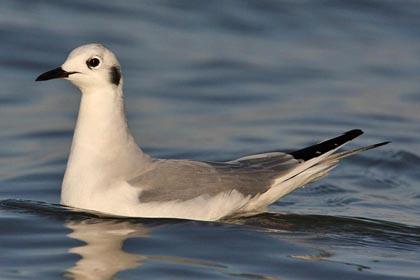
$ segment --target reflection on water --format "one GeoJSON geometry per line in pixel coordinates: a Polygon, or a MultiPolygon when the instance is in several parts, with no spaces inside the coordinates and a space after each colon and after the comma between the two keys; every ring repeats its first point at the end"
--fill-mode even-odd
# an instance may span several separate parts
{"type": "Polygon", "coordinates": [[[341,262],[329,260],[327,259],[333,256],[332,254],[325,251],[322,251],[320,254],[316,255],[293,255],[290,257],[297,259],[305,260],[310,261],[321,261],[336,262],[338,263],[357,267],[358,271],[361,271],[365,269],[370,269],[370,267],[358,264],[349,263],[345,262],[341,262]]]}
{"type": "MultiPolygon", "coordinates": [[[[420,229],[385,222],[350,218],[308,215],[297,215],[273,213],[265,213],[254,216],[234,219],[225,222],[255,227],[257,231],[266,232],[270,234],[273,241],[277,239],[284,240],[298,248],[305,249],[298,254],[290,254],[288,258],[306,262],[320,262],[353,267],[358,271],[369,270],[378,265],[375,261],[372,266],[356,263],[343,257],[335,256],[340,250],[332,251],[336,244],[347,242],[346,247],[351,248],[387,244],[387,248],[416,248],[418,244],[420,229]]],[[[125,246],[128,239],[133,238],[138,244],[147,244],[153,236],[153,230],[173,224],[170,219],[160,224],[143,223],[135,219],[123,220],[90,218],[82,220],[72,220],[65,223],[66,227],[72,230],[68,237],[82,241],[83,245],[70,248],[69,252],[79,255],[80,259],[71,267],[67,269],[65,277],[73,279],[113,279],[119,273],[142,266],[147,262],[163,263],[163,265],[176,264],[203,267],[219,271],[223,274],[246,279],[280,279],[262,274],[242,273],[233,273],[227,265],[191,258],[173,257],[169,255],[149,255],[141,251],[127,252],[125,246]]],[[[242,256],[246,258],[251,257],[253,253],[242,256]]]]}
{"type": "Polygon", "coordinates": [[[136,242],[147,242],[148,233],[154,227],[134,221],[116,220],[103,220],[94,218],[80,221],[69,221],[65,223],[66,227],[72,230],[68,237],[82,241],[83,245],[69,249],[69,252],[79,255],[81,257],[67,272],[64,276],[71,279],[83,280],[108,279],[113,279],[116,274],[123,271],[141,266],[146,260],[203,266],[215,268],[226,268],[225,266],[215,263],[191,259],[166,256],[152,255],[142,255],[141,252],[135,253],[129,253],[125,251],[124,246],[125,241],[130,238],[141,238],[136,242]]]}
{"type": "Polygon", "coordinates": [[[67,236],[81,241],[86,244],[72,248],[68,252],[80,255],[81,259],[75,263],[75,265],[67,270],[66,277],[79,280],[90,279],[112,279],[118,272],[140,266],[146,257],[141,255],[128,253],[123,250],[124,242],[126,239],[132,237],[143,238],[147,237],[148,229],[139,224],[135,224],[128,222],[116,222],[112,220],[87,220],[79,222],[75,221],[66,222],[65,226],[74,231],[67,236]]]}
{"type": "MultiPolygon", "coordinates": [[[[233,219],[218,223],[214,223],[167,219],[120,219],[97,216],[93,213],[79,212],[65,207],[32,201],[6,200],[0,202],[0,212],[3,216],[15,213],[27,220],[38,220],[40,223],[27,223],[26,227],[11,223],[0,231],[0,246],[7,255],[10,239],[15,237],[6,233],[18,228],[24,228],[31,235],[30,239],[23,237],[18,244],[29,259],[22,259],[24,263],[49,262],[54,268],[62,255],[77,256],[58,263],[60,275],[70,279],[135,279],[139,277],[161,279],[173,275],[177,278],[208,279],[235,278],[248,279],[286,279],[294,275],[301,279],[311,279],[314,274],[326,279],[333,275],[341,274],[343,279],[383,279],[383,275],[391,275],[398,270],[398,277],[388,279],[410,279],[417,274],[414,260],[419,259],[420,228],[382,221],[348,217],[270,213],[264,213],[254,216],[233,219]],[[48,248],[54,248],[57,242],[63,245],[52,261],[48,248]],[[403,272],[399,270],[401,263],[410,264],[403,272]],[[44,236],[48,230],[49,236],[41,238],[31,233],[40,233],[44,236]],[[33,237],[46,242],[32,243],[33,237]],[[67,234],[62,234],[64,224],[67,234]],[[27,252],[37,251],[36,255],[27,252]],[[302,269],[309,266],[310,270],[302,269]]],[[[14,254],[10,254],[9,270],[22,266],[14,254]]],[[[33,274],[39,279],[45,279],[45,275],[33,274]]]]}

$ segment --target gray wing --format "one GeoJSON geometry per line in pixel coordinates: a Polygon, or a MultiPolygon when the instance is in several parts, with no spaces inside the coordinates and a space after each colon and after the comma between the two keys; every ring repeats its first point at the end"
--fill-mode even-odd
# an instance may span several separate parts
{"type": "Polygon", "coordinates": [[[245,196],[254,196],[268,190],[272,184],[274,179],[288,172],[300,163],[291,156],[284,153],[266,153],[240,158],[236,160],[227,162],[204,162],[185,160],[157,160],[154,167],[141,175],[129,181],[130,185],[142,187],[142,191],[139,198],[140,202],[152,202],[176,200],[185,201],[203,195],[213,196],[223,192],[228,192],[235,190],[241,193],[245,196]]]}

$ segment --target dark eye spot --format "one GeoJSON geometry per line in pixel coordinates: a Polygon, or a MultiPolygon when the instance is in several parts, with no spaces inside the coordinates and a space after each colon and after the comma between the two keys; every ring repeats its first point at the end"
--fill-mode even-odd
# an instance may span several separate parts
{"type": "Polygon", "coordinates": [[[98,66],[99,66],[100,62],[100,60],[98,58],[94,57],[95,58],[88,59],[86,63],[89,68],[94,68],[98,66]]]}
{"type": "Polygon", "coordinates": [[[119,85],[121,78],[121,71],[119,67],[115,66],[113,66],[112,68],[111,66],[110,79],[111,83],[115,84],[117,86],[119,85]]]}

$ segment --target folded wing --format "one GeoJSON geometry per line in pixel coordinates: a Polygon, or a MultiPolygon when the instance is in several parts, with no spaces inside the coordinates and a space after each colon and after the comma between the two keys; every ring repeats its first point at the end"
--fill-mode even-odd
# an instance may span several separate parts
{"type": "MultiPolygon", "coordinates": [[[[315,173],[311,178],[319,178],[327,174],[340,158],[352,155],[362,151],[386,144],[382,143],[339,154],[333,154],[336,150],[363,133],[361,130],[356,129],[347,132],[339,136],[309,147],[289,153],[273,152],[253,155],[226,162],[206,162],[186,160],[156,160],[153,168],[128,182],[133,186],[140,187],[139,202],[148,202],[185,201],[201,196],[211,197],[221,193],[229,193],[235,190],[245,197],[253,197],[266,192],[274,186],[278,187],[284,182],[302,174],[306,171],[315,173]],[[321,173],[318,177],[317,172],[321,173]]],[[[299,185],[289,191],[296,189],[299,185]]]]}
{"type": "Polygon", "coordinates": [[[226,162],[204,162],[185,160],[158,160],[154,168],[129,182],[130,184],[141,187],[142,191],[139,197],[140,202],[153,202],[177,200],[182,201],[188,200],[202,195],[207,196],[212,196],[222,193],[228,193],[235,190],[247,197],[248,196],[254,196],[268,190],[275,178],[281,174],[285,174],[300,163],[291,156],[283,153],[268,153],[239,159],[234,161],[226,162]]]}

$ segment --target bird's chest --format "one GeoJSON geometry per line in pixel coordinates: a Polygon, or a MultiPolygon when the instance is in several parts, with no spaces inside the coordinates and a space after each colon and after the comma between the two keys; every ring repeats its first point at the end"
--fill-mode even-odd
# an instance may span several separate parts
{"type": "Polygon", "coordinates": [[[138,204],[138,190],[132,187],[126,182],[122,180],[116,180],[108,181],[99,179],[97,180],[67,180],[63,181],[61,197],[61,203],[73,207],[84,209],[92,210],[115,215],[132,216],[132,205],[138,204]]]}

